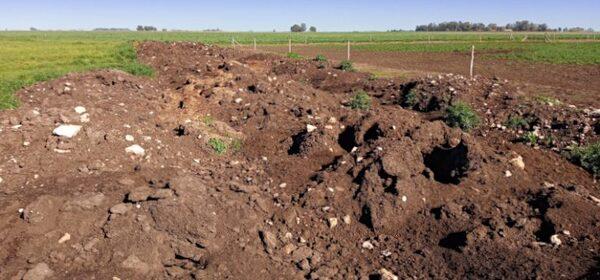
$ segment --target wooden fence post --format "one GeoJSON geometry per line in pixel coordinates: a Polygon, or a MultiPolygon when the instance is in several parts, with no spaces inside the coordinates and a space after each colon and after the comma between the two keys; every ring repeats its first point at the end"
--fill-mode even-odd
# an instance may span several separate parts
{"type": "Polygon", "coordinates": [[[350,41],[348,41],[347,44],[347,60],[349,61],[351,58],[351,48],[350,41]]]}
{"type": "Polygon", "coordinates": [[[292,40],[290,37],[288,47],[288,53],[291,53],[292,51],[292,40]]]}
{"type": "Polygon", "coordinates": [[[257,42],[255,37],[253,40],[253,45],[254,51],[257,51],[257,42]]]}
{"type": "Polygon", "coordinates": [[[232,37],[232,46],[234,50],[235,48],[235,39],[236,38],[232,37]]]}
{"type": "Polygon", "coordinates": [[[471,80],[473,78],[474,64],[475,51],[475,47],[473,44],[471,54],[470,71],[470,76],[471,80]]]}

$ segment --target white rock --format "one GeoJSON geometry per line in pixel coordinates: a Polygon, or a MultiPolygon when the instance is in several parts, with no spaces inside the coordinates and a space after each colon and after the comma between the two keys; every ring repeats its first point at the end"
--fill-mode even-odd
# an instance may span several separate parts
{"type": "Polygon", "coordinates": [[[233,101],[237,104],[239,104],[244,100],[241,98],[237,98],[233,101]]]}
{"type": "Polygon", "coordinates": [[[332,229],[338,225],[338,219],[334,217],[333,218],[329,218],[328,221],[329,227],[332,229]]]}
{"type": "Polygon", "coordinates": [[[126,135],[125,138],[125,140],[129,142],[133,142],[135,140],[133,136],[131,135],[126,135]]]}
{"type": "Polygon", "coordinates": [[[526,169],[525,168],[525,164],[521,155],[517,156],[517,157],[510,160],[509,163],[514,166],[522,170],[526,169]]]}
{"type": "Polygon", "coordinates": [[[79,114],[82,114],[87,112],[86,108],[82,106],[78,106],[74,108],[75,112],[79,114]]]}
{"type": "Polygon", "coordinates": [[[374,249],[374,248],[373,244],[369,241],[364,241],[362,244],[362,248],[370,250],[374,249]]]}
{"type": "Polygon", "coordinates": [[[3,181],[2,177],[1,176],[0,179],[0,185],[3,181]]]}
{"type": "Polygon", "coordinates": [[[309,124],[307,124],[306,127],[307,132],[310,133],[316,130],[317,128],[316,126],[309,124]]]}
{"type": "Polygon", "coordinates": [[[381,268],[379,271],[380,279],[383,280],[398,280],[399,278],[399,277],[395,275],[391,272],[384,268],[381,268]]]}
{"type": "Polygon", "coordinates": [[[403,195],[401,198],[402,202],[407,202],[407,196],[403,195]]]}
{"type": "Polygon", "coordinates": [[[350,215],[345,215],[343,218],[343,220],[345,224],[349,224],[351,223],[351,219],[350,215]]]}
{"type": "Polygon", "coordinates": [[[512,177],[512,172],[508,170],[506,170],[505,173],[505,177],[506,177],[509,178],[507,177],[512,177]]]}
{"type": "Polygon", "coordinates": [[[563,243],[562,242],[559,238],[558,234],[557,234],[550,236],[550,240],[551,244],[556,245],[554,246],[559,246],[563,243]]]}
{"type": "Polygon", "coordinates": [[[145,149],[140,146],[136,144],[137,145],[134,145],[130,146],[125,149],[126,153],[138,155],[136,156],[144,156],[145,154],[145,149]]]}
{"type": "Polygon", "coordinates": [[[81,129],[82,127],[78,125],[60,125],[60,126],[56,128],[53,130],[53,134],[59,136],[67,138],[71,138],[77,135],[81,129]]]}
{"type": "Polygon", "coordinates": [[[58,241],[59,244],[65,243],[67,241],[71,239],[71,235],[69,233],[65,233],[58,241]]]}

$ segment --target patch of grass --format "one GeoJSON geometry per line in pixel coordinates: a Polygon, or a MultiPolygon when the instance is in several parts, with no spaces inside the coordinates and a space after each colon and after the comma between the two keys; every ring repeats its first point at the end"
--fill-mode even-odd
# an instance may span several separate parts
{"type": "Polygon", "coordinates": [[[412,108],[417,105],[419,101],[418,100],[417,94],[413,91],[415,90],[411,90],[403,96],[402,105],[404,107],[408,108],[412,108]]]}
{"type": "Polygon", "coordinates": [[[467,104],[462,102],[457,102],[447,108],[445,115],[445,120],[448,125],[452,127],[458,127],[465,131],[469,131],[477,127],[480,121],[478,116],[474,110],[467,104]]]}
{"type": "Polygon", "coordinates": [[[212,126],[213,125],[215,121],[213,117],[211,115],[207,115],[203,117],[202,120],[203,123],[208,126],[212,126]]]}
{"type": "Polygon", "coordinates": [[[302,56],[300,54],[292,52],[288,52],[290,53],[287,53],[287,57],[293,59],[302,59],[302,56]]]}
{"type": "Polygon", "coordinates": [[[231,142],[230,146],[232,151],[234,152],[238,152],[242,149],[243,145],[243,144],[242,140],[238,139],[233,139],[231,142]]]}
{"type": "Polygon", "coordinates": [[[561,105],[562,103],[561,101],[553,97],[540,95],[541,96],[536,96],[535,99],[539,102],[546,105],[555,106],[561,105]]]}
{"type": "Polygon", "coordinates": [[[508,127],[514,129],[528,128],[529,124],[527,120],[519,116],[515,116],[517,117],[511,117],[507,120],[506,125],[508,127]]]}
{"type": "Polygon", "coordinates": [[[349,72],[355,71],[355,69],[353,65],[353,62],[348,60],[344,60],[340,63],[339,68],[339,69],[344,71],[349,72]]]}
{"type": "Polygon", "coordinates": [[[363,91],[358,91],[353,97],[350,103],[350,107],[353,109],[358,110],[366,110],[370,109],[371,105],[372,105],[371,98],[367,93],[363,91]]]}
{"type": "Polygon", "coordinates": [[[315,61],[320,62],[327,62],[327,58],[323,55],[320,54],[316,55],[315,60],[315,61]]]}
{"type": "Polygon", "coordinates": [[[227,152],[228,146],[226,142],[221,139],[217,138],[210,138],[208,142],[209,145],[213,150],[216,154],[221,155],[225,154],[227,152]]]}
{"type": "Polygon", "coordinates": [[[583,147],[578,147],[572,150],[569,156],[572,161],[593,173],[596,176],[600,176],[600,142],[599,142],[583,147]]]}
{"type": "Polygon", "coordinates": [[[521,138],[522,141],[533,146],[537,145],[539,140],[539,136],[536,133],[532,132],[526,132],[521,138]]]}

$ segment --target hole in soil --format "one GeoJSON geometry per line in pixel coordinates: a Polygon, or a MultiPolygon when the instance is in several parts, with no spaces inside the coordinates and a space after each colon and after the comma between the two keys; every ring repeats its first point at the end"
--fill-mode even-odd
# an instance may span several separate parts
{"type": "Polygon", "coordinates": [[[301,132],[297,134],[292,136],[292,144],[288,150],[288,155],[296,155],[300,153],[302,144],[308,137],[308,133],[304,132],[301,132]]]}
{"type": "Polygon", "coordinates": [[[442,238],[439,242],[439,246],[461,252],[462,248],[466,246],[467,244],[467,233],[464,231],[460,232],[457,232],[448,234],[446,237],[442,238]]]}
{"type": "Polygon", "coordinates": [[[382,136],[383,136],[383,132],[380,127],[378,123],[375,123],[372,127],[368,129],[363,137],[364,142],[375,141],[382,136]]]}
{"type": "Polygon", "coordinates": [[[248,86],[247,90],[248,88],[248,92],[249,91],[253,93],[257,93],[257,86],[255,85],[252,85],[248,86]]]}
{"type": "Polygon", "coordinates": [[[551,241],[550,239],[552,235],[556,234],[556,231],[555,226],[552,222],[545,220],[547,219],[542,219],[542,224],[541,224],[539,229],[534,233],[538,240],[546,243],[550,243],[551,241]]]}
{"type": "Polygon", "coordinates": [[[183,125],[179,125],[178,127],[174,129],[175,134],[180,137],[183,136],[189,135],[189,133],[183,125]]]}
{"type": "Polygon", "coordinates": [[[185,104],[184,101],[180,101],[178,107],[180,109],[184,109],[185,108],[185,104]]]}
{"type": "Polygon", "coordinates": [[[349,152],[355,147],[359,145],[356,141],[355,136],[356,132],[356,128],[352,126],[348,126],[338,137],[338,143],[342,148],[348,152],[349,152]]]}
{"type": "Polygon", "coordinates": [[[369,228],[371,229],[375,228],[373,226],[373,222],[371,216],[371,212],[370,208],[366,205],[364,207],[363,205],[361,216],[359,220],[359,222],[363,224],[369,228]]]}
{"type": "Polygon", "coordinates": [[[434,179],[439,182],[445,184],[460,184],[460,178],[465,176],[468,169],[469,161],[467,156],[468,154],[468,147],[462,143],[454,148],[450,148],[436,147],[431,153],[424,155],[424,163],[434,174],[434,179]]]}

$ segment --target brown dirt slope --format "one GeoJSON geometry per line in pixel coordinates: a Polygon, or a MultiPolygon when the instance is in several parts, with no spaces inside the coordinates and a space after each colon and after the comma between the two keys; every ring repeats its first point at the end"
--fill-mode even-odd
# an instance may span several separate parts
{"type": "Polygon", "coordinates": [[[470,278],[546,279],[598,277],[600,241],[600,190],[591,175],[557,154],[568,140],[584,142],[595,137],[593,128],[583,140],[578,130],[545,128],[544,120],[554,121],[553,114],[564,114],[567,123],[579,112],[589,126],[597,120],[590,114],[567,109],[543,110],[538,103],[527,105],[540,121],[518,131],[495,126],[511,114],[517,98],[510,83],[481,78],[472,82],[456,76],[431,77],[404,84],[389,80],[371,80],[368,74],[343,72],[324,64],[186,43],[167,44],[148,42],[139,46],[139,58],[157,69],[156,78],[137,78],[115,70],[72,75],[21,90],[22,107],[0,113],[0,279],[389,279],[470,278]],[[476,105],[485,125],[469,134],[447,126],[438,116],[456,98],[476,105]],[[562,133],[555,145],[538,145],[534,148],[510,140],[529,129],[541,134],[562,133]],[[356,90],[365,90],[371,95],[373,104],[370,110],[352,110],[348,104],[356,90]],[[52,134],[54,129],[63,124],[81,126],[72,138],[52,134]],[[413,90],[419,103],[405,104],[405,95],[413,90]]]}

